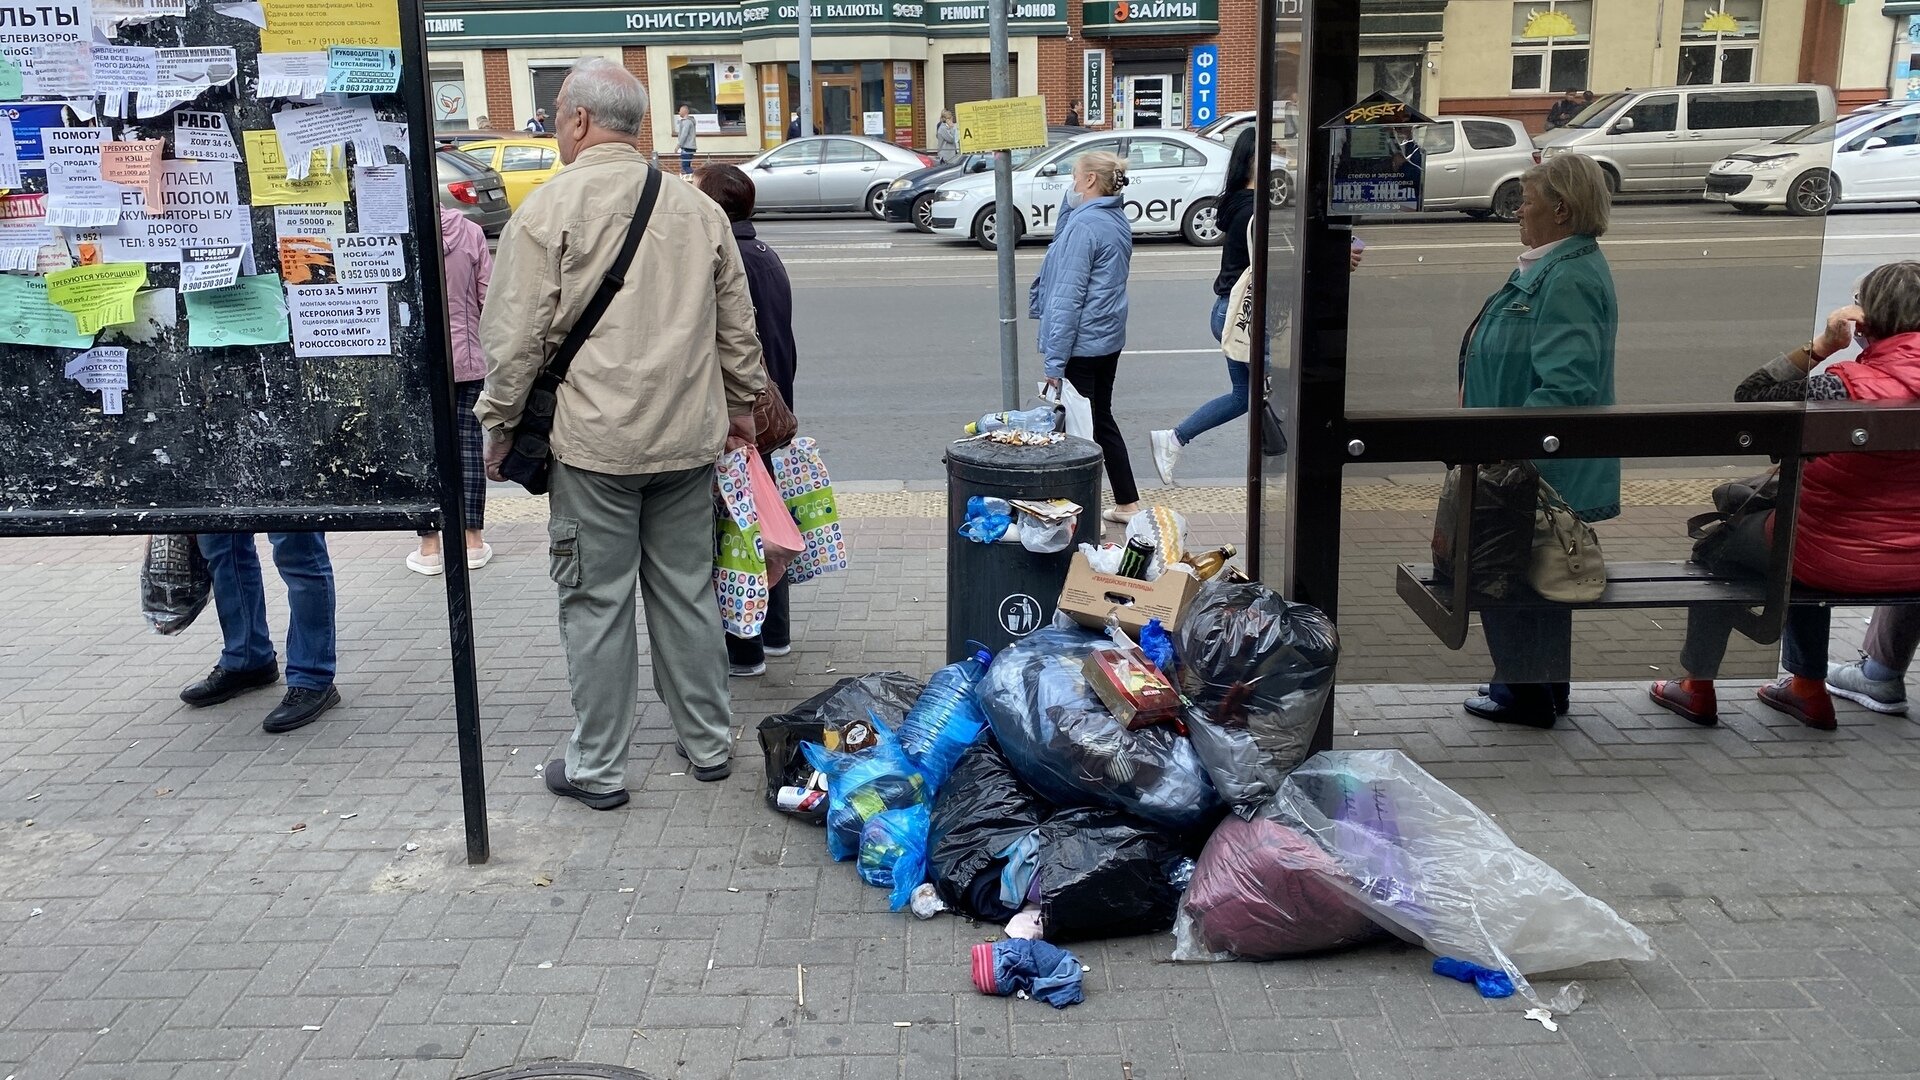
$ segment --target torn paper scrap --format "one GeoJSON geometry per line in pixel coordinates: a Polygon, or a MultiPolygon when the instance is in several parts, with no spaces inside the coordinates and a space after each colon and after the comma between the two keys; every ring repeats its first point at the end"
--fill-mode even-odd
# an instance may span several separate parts
{"type": "Polygon", "coordinates": [[[94,23],[110,32],[121,25],[146,23],[162,17],[171,16],[181,17],[186,14],[185,0],[92,0],[92,15],[94,23]]]}
{"type": "Polygon", "coordinates": [[[266,25],[266,17],[261,3],[257,0],[245,0],[245,2],[215,5],[215,10],[218,14],[250,23],[264,29],[266,25]]]}
{"type": "Polygon", "coordinates": [[[74,357],[65,364],[64,375],[90,390],[110,388],[128,389],[128,348],[116,346],[102,346],[93,348],[74,357]]]}
{"type": "Polygon", "coordinates": [[[323,92],[327,77],[327,54],[323,51],[304,52],[262,52],[258,56],[257,98],[313,98],[323,92]]]}
{"type": "Polygon", "coordinates": [[[161,187],[164,175],[159,159],[165,140],[155,139],[107,142],[101,146],[101,179],[138,193],[140,197],[139,209],[143,211],[162,206],[161,187]]]}
{"type": "Polygon", "coordinates": [[[17,146],[15,142],[13,123],[4,108],[0,108],[0,188],[15,190],[23,186],[20,171],[17,146]]]}

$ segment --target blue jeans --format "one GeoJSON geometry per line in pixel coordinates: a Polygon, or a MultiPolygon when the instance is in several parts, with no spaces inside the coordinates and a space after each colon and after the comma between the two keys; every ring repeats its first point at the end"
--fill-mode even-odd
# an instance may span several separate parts
{"type": "Polygon", "coordinates": [[[1188,445],[1204,433],[1234,420],[1248,412],[1250,400],[1250,365],[1229,359],[1226,363],[1231,384],[1231,391],[1203,404],[1176,427],[1175,434],[1180,446],[1188,445]]]}
{"type": "MultiPolygon", "coordinates": [[[[275,565],[288,591],[290,619],[287,641],[286,685],[319,690],[333,684],[336,667],[335,586],[324,534],[319,532],[269,533],[275,565]]],[[[211,569],[214,601],[225,640],[219,666],[234,671],[252,670],[276,661],[267,615],[261,567],[253,533],[208,533],[197,538],[211,569]]]]}
{"type": "Polygon", "coordinates": [[[682,176],[690,176],[693,171],[693,164],[695,152],[691,150],[681,149],[679,153],[680,168],[682,176]]]}
{"type": "Polygon", "coordinates": [[[1212,335],[1217,342],[1223,341],[1224,332],[1229,302],[1229,296],[1218,296],[1211,311],[1210,324],[1212,335]]]}

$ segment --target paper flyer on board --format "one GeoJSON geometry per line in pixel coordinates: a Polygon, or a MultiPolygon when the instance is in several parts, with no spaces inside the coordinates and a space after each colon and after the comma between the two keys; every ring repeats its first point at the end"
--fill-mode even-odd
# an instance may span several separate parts
{"type": "Polygon", "coordinates": [[[184,247],[180,249],[181,261],[180,289],[184,293],[232,287],[238,279],[247,248],[239,244],[217,247],[184,247]]]}
{"type": "Polygon", "coordinates": [[[387,284],[365,284],[357,285],[291,285],[286,289],[295,356],[318,356],[390,355],[392,351],[390,309],[387,284]]]}
{"type": "Polygon", "coordinates": [[[55,239],[46,217],[46,194],[16,194],[0,198],[0,270],[33,272],[38,269],[40,249],[55,244],[55,239]]]}
{"type": "Polygon", "coordinates": [[[266,23],[261,36],[262,52],[321,51],[332,45],[378,46],[396,48],[400,46],[398,7],[392,0],[332,0],[324,5],[307,0],[262,0],[266,23]]]}
{"type": "Polygon", "coordinates": [[[295,98],[313,98],[324,91],[328,73],[327,54],[323,51],[291,52],[263,52],[258,55],[258,72],[256,96],[261,99],[284,97],[295,98]]]}
{"type": "Polygon", "coordinates": [[[356,208],[359,232],[367,234],[406,234],[412,231],[409,219],[405,167],[393,165],[379,166],[356,166],[353,170],[353,184],[356,195],[356,208]]]}
{"type": "Polygon", "coordinates": [[[110,31],[120,25],[144,23],[166,16],[183,16],[187,13],[185,0],[92,0],[93,21],[110,31]]]}
{"type": "Polygon", "coordinates": [[[99,240],[106,262],[178,262],[181,248],[252,244],[252,225],[248,209],[238,196],[234,166],[227,162],[162,161],[160,214],[147,210],[126,213],[116,225],[100,230],[99,240]]]}
{"type": "Polygon", "coordinates": [[[188,324],[188,345],[195,348],[213,348],[286,343],[289,339],[286,299],[278,274],[242,275],[232,287],[184,293],[188,324]]]}
{"type": "Polygon", "coordinates": [[[240,162],[242,158],[223,113],[183,110],[175,113],[175,158],[199,161],[240,162]]]}
{"type": "Polygon", "coordinates": [[[133,318],[133,296],[146,282],[146,265],[141,263],[114,263],[76,267],[47,274],[48,300],[72,313],[82,334],[91,334],[107,326],[130,322],[133,318]]]}
{"type": "Polygon", "coordinates": [[[351,143],[361,161],[384,160],[384,152],[377,118],[367,98],[350,98],[346,106],[324,105],[283,110],[273,115],[273,123],[286,159],[286,179],[297,181],[307,179],[312,151],[328,150],[351,143]]]}
{"type": "Polygon", "coordinates": [[[0,187],[9,190],[16,190],[23,186],[20,171],[20,165],[12,120],[0,109],[0,187]]]}
{"type": "Polygon", "coordinates": [[[328,93],[362,94],[393,93],[397,91],[402,67],[400,50],[392,48],[331,45],[328,49],[328,76],[325,89],[328,93]]]}
{"type": "MultiPolygon", "coordinates": [[[[164,174],[160,166],[160,154],[166,142],[162,139],[103,142],[100,163],[101,179],[139,194],[138,205],[142,211],[161,204],[161,190],[164,174]]],[[[127,205],[123,197],[123,210],[127,205]]]]}
{"type": "Polygon", "coordinates": [[[210,88],[231,84],[238,75],[237,57],[233,47],[182,47],[158,49],[155,86],[135,96],[136,112],[139,118],[151,118],[193,101],[210,88]]]}
{"type": "Polygon", "coordinates": [[[69,348],[88,348],[92,343],[93,335],[80,333],[72,313],[52,304],[46,277],[0,274],[0,341],[69,348]]]}
{"type": "Polygon", "coordinates": [[[121,346],[103,346],[91,349],[73,358],[64,366],[64,375],[89,390],[100,391],[102,413],[106,415],[123,415],[123,394],[128,388],[128,348],[121,346]]]}
{"type": "Polygon", "coordinates": [[[299,236],[338,236],[347,233],[346,208],[343,203],[327,204],[298,204],[273,207],[276,237],[299,236]]]}
{"type": "Polygon", "coordinates": [[[333,239],[337,280],[344,284],[399,281],[405,279],[407,271],[401,240],[398,236],[351,234],[333,239]]]}
{"type": "Polygon", "coordinates": [[[253,207],[314,203],[344,203],[348,197],[346,168],[327,170],[325,158],[317,153],[311,155],[307,169],[308,178],[300,181],[289,180],[278,136],[273,129],[241,131],[241,139],[253,207]]]}
{"type": "Polygon", "coordinates": [[[91,41],[93,17],[91,0],[0,0],[0,58],[17,68],[22,76],[20,93],[29,96],[62,96],[89,93],[91,78],[91,41]]]}

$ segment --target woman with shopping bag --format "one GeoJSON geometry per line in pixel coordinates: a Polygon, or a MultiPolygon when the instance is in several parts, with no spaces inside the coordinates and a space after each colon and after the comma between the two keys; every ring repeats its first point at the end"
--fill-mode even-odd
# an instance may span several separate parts
{"type": "MultiPolygon", "coordinates": [[[[750,179],[734,165],[706,165],[694,173],[693,183],[727,213],[747,276],[764,363],[770,381],[790,408],[794,400],[797,354],[792,323],[792,294],[788,275],[780,258],[757,236],[752,220],[755,207],[755,189],[750,179]]],[[[730,672],[733,677],[756,677],[766,674],[766,657],[782,657],[792,652],[788,582],[769,572],[770,588],[761,632],[752,636],[727,636],[730,672]]],[[[785,505],[780,499],[765,500],[764,493],[775,490],[768,474],[765,486],[753,488],[763,531],[776,511],[785,515],[785,505]]],[[[759,462],[763,473],[771,466],[764,456],[759,462]]],[[[772,539],[763,532],[762,541],[772,539]]]]}

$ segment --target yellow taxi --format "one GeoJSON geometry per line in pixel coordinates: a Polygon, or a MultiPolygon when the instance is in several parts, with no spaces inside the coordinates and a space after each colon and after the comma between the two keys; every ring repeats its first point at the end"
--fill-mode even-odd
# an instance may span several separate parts
{"type": "Polygon", "coordinates": [[[499,173],[504,185],[509,206],[516,210],[530,193],[557,173],[561,167],[556,140],[551,137],[528,136],[521,138],[506,138],[465,142],[458,148],[481,161],[499,173]]]}

